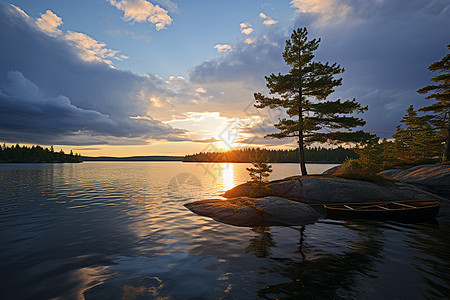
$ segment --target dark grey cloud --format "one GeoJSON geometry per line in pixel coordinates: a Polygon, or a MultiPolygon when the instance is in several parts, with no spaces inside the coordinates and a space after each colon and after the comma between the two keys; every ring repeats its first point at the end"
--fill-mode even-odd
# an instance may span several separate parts
{"type": "Polygon", "coordinates": [[[80,144],[104,144],[109,143],[107,137],[117,139],[136,139],[135,144],[144,142],[139,140],[152,138],[179,139],[179,135],[183,135],[184,131],[178,130],[158,121],[147,119],[113,118],[94,110],[82,109],[72,104],[69,98],[64,96],[50,97],[45,97],[40,89],[32,82],[26,78],[19,71],[12,71],[8,72],[7,83],[2,84],[0,91],[0,135],[4,141],[11,142],[45,143],[63,144],[67,143],[80,144]]]}
{"type": "Polygon", "coordinates": [[[117,70],[102,62],[84,61],[80,56],[79,50],[61,36],[50,36],[38,29],[34,24],[34,20],[13,6],[0,3],[0,91],[0,135],[3,141],[10,142],[73,144],[143,144],[148,139],[184,140],[184,131],[173,128],[148,116],[148,112],[152,104],[148,99],[153,95],[160,97],[172,97],[174,94],[162,79],[152,74],[138,75],[128,71],[117,70]],[[131,118],[144,115],[144,118],[131,118]]]}

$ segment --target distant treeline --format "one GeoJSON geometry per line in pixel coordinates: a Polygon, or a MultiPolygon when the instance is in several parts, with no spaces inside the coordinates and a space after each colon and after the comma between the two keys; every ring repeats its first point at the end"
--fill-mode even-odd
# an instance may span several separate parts
{"type": "Polygon", "coordinates": [[[143,156],[121,157],[108,157],[104,156],[100,157],[90,157],[84,156],[86,157],[82,157],[84,162],[85,161],[182,161],[184,157],[182,156],[143,156]]]}
{"type": "Polygon", "coordinates": [[[81,154],[73,154],[72,149],[69,154],[65,154],[63,150],[55,152],[52,145],[50,149],[39,146],[34,146],[30,147],[17,145],[9,147],[4,144],[0,148],[0,162],[24,163],[41,162],[68,162],[73,163],[82,162],[81,154]]]}
{"type": "MultiPolygon", "coordinates": [[[[256,148],[244,148],[244,149],[225,151],[227,152],[203,152],[191,155],[186,155],[183,161],[186,162],[228,162],[232,163],[239,162],[250,162],[250,158],[258,149],[256,148]]],[[[347,159],[345,158],[357,158],[359,157],[353,150],[340,147],[332,149],[318,147],[308,148],[305,151],[305,160],[308,162],[320,162],[341,163],[347,159]]],[[[273,163],[299,163],[299,158],[298,149],[292,150],[273,150],[259,149],[266,152],[270,162],[273,163]]]]}

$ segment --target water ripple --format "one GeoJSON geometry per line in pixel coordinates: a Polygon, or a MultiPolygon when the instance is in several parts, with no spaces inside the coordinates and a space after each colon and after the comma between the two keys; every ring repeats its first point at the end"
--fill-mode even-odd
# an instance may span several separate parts
{"type": "MultiPolygon", "coordinates": [[[[233,185],[247,181],[246,164],[231,165],[233,172],[226,171],[227,181],[205,172],[205,165],[174,162],[136,163],[114,163],[0,165],[0,269],[9,275],[0,282],[0,295],[6,299],[45,299],[58,298],[77,299],[140,298],[233,298],[247,299],[262,298],[313,298],[333,299],[356,298],[372,299],[387,298],[417,299],[417,293],[426,298],[448,298],[450,260],[448,252],[450,229],[448,219],[438,224],[404,224],[393,222],[360,221],[350,222],[324,220],[305,227],[237,227],[219,223],[209,218],[195,215],[185,208],[183,204],[204,198],[219,197],[231,179],[233,185]],[[176,186],[184,177],[191,186],[176,186]]],[[[274,178],[282,178],[297,172],[297,165],[274,165],[274,178]]]]}

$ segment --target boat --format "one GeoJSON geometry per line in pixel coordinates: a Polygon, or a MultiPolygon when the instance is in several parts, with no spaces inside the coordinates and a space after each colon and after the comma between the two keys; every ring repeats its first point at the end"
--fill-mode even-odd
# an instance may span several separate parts
{"type": "Polygon", "coordinates": [[[416,221],[433,219],[437,216],[440,206],[440,200],[410,200],[408,201],[378,202],[360,203],[349,203],[329,204],[323,205],[327,212],[327,218],[339,220],[356,219],[367,219],[390,220],[401,220],[416,221]]]}

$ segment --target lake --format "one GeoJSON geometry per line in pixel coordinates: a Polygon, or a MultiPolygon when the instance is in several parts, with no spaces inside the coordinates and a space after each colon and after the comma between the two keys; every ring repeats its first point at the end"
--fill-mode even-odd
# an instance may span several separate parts
{"type": "MultiPolygon", "coordinates": [[[[394,222],[321,220],[313,225],[285,227],[280,226],[247,228],[223,224],[206,217],[196,216],[182,205],[195,200],[219,197],[225,190],[248,180],[247,164],[229,164],[162,162],[86,162],[79,164],[0,164],[0,299],[9,299],[446,299],[450,298],[450,220],[442,217],[432,224],[403,224],[394,222]]],[[[299,174],[298,164],[273,164],[272,180],[299,174]]],[[[308,164],[309,173],[320,173],[334,165],[308,164]]]]}

